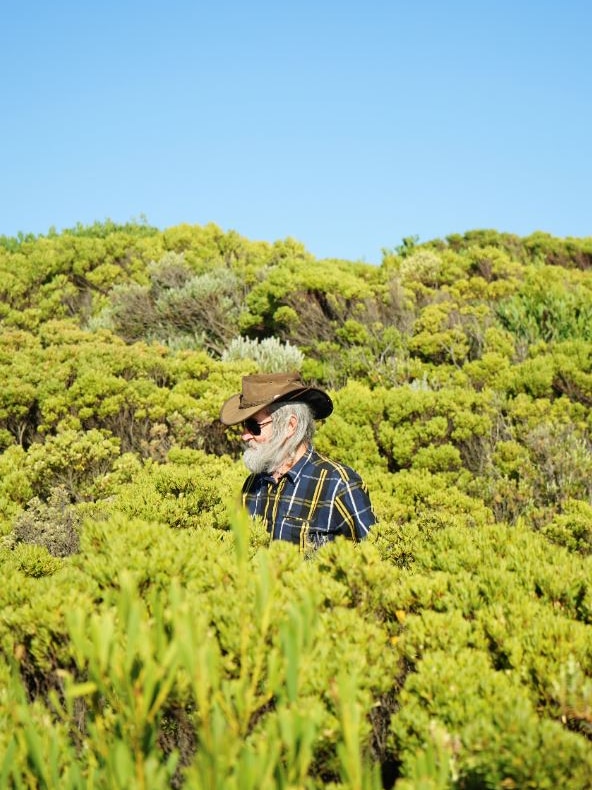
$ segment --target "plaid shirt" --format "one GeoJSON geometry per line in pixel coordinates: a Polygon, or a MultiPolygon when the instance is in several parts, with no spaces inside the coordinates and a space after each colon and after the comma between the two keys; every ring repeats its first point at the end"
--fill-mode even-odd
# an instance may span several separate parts
{"type": "Polygon", "coordinates": [[[376,520],[366,487],[357,473],[351,468],[334,462],[320,455],[311,447],[301,459],[277,482],[268,474],[251,474],[246,480],[242,490],[243,503],[252,516],[258,516],[263,519],[272,540],[284,540],[299,544],[301,551],[308,547],[316,548],[340,535],[356,541],[364,538],[376,520]]]}

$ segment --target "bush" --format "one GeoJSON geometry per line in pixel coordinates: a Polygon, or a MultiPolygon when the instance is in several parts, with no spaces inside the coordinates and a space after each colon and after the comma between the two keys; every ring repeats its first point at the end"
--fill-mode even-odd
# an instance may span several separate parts
{"type": "Polygon", "coordinates": [[[0,241],[0,360],[5,378],[0,415],[0,787],[227,788],[283,787],[378,790],[589,787],[592,773],[591,523],[592,361],[589,264],[592,240],[555,240],[539,233],[526,240],[487,229],[420,245],[409,237],[377,267],[343,261],[317,261],[292,239],[265,245],[210,226],[157,230],[107,224],[60,234],[0,241]],[[291,367],[330,390],[335,412],[316,432],[317,449],[361,472],[380,521],[361,545],[339,540],[305,557],[291,544],[270,543],[261,519],[252,523],[236,509],[244,474],[239,431],[219,424],[219,410],[247,372],[291,367]]]}
{"type": "Polygon", "coordinates": [[[564,505],[563,512],[556,514],[546,526],[542,529],[542,533],[553,542],[585,555],[592,555],[592,506],[587,502],[579,500],[567,500],[564,505]]]}
{"type": "Polygon", "coordinates": [[[52,556],[62,557],[77,553],[79,549],[79,533],[80,519],[70,502],[69,495],[64,487],[57,487],[51,491],[48,501],[44,502],[37,497],[31,500],[22,514],[14,522],[14,537],[17,543],[27,543],[45,547],[52,556]]]}
{"type": "Polygon", "coordinates": [[[28,577],[37,578],[53,575],[59,568],[60,566],[59,560],[55,559],[55,555],[51,554],[45,546],[23,541],[15,546],[10,563],[24,575],[28,577]]]}
{"type": "Polygon", "coordinates": [[[488,788],[513,787],[587,787],[592,769],[592,754],[583,739],[562,729],[559,723],[539,719],[527,695],[509,678],[501,673],[493,671],[485,655],[477,651],[465,649],[453,659],[446,653],[436,652],[423,662],[417,674],[411,675],[401,694],[401,711],[393,717],[393,733],[398,750],[405,756],[413,756],[427,744],[434,742],[434,722],[448,734],[452,767],[458,786],[488,788]]]}
{"type": "Polygon", "coordinates": [[[264,373],[282,372],[288,370],[300,370],[304,360],[304,356],[300,350],[288,342],[283,343],[275,337],[269,337],[262,340],[239,337],[233,339],[222,355],[222,362],[233,362],[241,360],[251,360],[255,362],[258,371],[264,373]]]}

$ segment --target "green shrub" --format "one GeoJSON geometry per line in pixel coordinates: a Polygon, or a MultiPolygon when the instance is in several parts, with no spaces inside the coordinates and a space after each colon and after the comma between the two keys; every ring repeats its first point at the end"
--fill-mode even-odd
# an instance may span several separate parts
{"type": "Polygon", "coordinates": [[[52,575],[59,569],[60,565],[59,561],[55,557],[45,546],[32,543],[33,542],[22,542],[14,547],[11,560],[8,564],[9,567],[11,564],[26,576],[36,578],[52,575]]]}
{"type": "Polygon", "coordinates": [[[585,741],[577,735],[564,731],[559,723],[540,720],[527,695],[505,674],[492,669],[485,655],[475,650],[465,649],[453,659],[445,652],[436,652],[424,660],[416,674],[410,675],[401,695],[401,710],[393,717],[393,736],[403,759],[403,768],[426,744],[433,743],[434,723],[445,731],[454,745],[450,751],[453,773],[459,786],[491,788],[508,787],[587,787],[592,768],[592,755],[585,741]]]}
{"type": "Polygon", "coordinates": [[[245,473],[244,469],[226,456],[219,458],[202,451],[176,448],[170,451],[167,463],[146,465],[134,475],[133,479],[120,485],[113,484],[110,489],[112,506],[129,517],[163,523],[175,528],[192,528],[229,530],[231,512],[235,511],[245,473]]]}
{"type": "Polygon", "coordinates": [[[61,486],[72,499],[81,499],[92,497],[93,484],[110,470],[119,451],[119,441],[115,438],[106,436],[98,430],[92,430],[85,433],[72,430],[66,430],[54,436],[48,437],[45,443],[32,445],[25,458],[25,467],[36,495],[44,499],[49,497],[52,490],[61,486]]]}
{"type": "Polygon", "coordinates": [[[543,534],[555,543],[565,546],[571,550],[586,555],[592,554],[592,506],[587,502],[579,500],[567,500],[564,505],[563,512],[554,516],[550,522],[542,530],[543,534]]]}
{"type": "Polygon", "coordinates": [[[592,350],[589,326],[591,240],[560,240],[539,233],[525,239],[487,229],[422,244],[409,237],[377,267],[343,261],[317,261],[293,238],[267,245],[209,226],[180,226],[164,231],[107,223],[37,238],[0,239],[0,358],[4,384],[0,405],[0,787],[227,788],[293,787],[338,790],[590,787],[592,722],[592,557],[590,553],[592,350]],[[339,540],[304,558],[291,544],[271,543],[261,519],[251,522],[236,506],[244,476],[239,431],[219,424],[219,406],[239,388],[243,374],[278,367],[299,367],[304,378],[329,389],[336,410],[316,432],[316,449],[359,470],[368,486],[379,521],[361,545],[339,540]]]}

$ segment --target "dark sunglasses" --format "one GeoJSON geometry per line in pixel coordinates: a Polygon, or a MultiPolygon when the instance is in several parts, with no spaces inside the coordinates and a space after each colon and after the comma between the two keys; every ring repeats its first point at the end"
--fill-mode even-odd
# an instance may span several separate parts
{"type": "Polygon", "coordinates": [[[243,425],[246,430],[251,434],[255,436],[260,436],[262,427],[272,422],[272,419],[259,423],[255,418],[251,417],[243,421],[243,425]]]}

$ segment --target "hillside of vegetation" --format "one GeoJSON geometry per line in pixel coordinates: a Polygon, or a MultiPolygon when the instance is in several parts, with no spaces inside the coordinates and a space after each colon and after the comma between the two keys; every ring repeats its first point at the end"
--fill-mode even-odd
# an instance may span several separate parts
{"type": "Polygon", "coordinates": [[[108,222],[41,236],[0,237],[0,569],[0,788],[326,788],[425,790],[496,788],[592,788],[592,239],[560,239],[540,232],[524,238],[485,229],[419,244],[413,237],[384,252],[380,266],[341,260],[316,260],[296,239],[256,243],[212,225],[157,228],[108,222]],[[336,411],[317,431],[316,449],[359,470],[368,485],[379,523],[365,543],[336,542],[305,558],[291,545],[274,543],[239,511],[238,496],[245,475],[239,431],[221,427],[218,410],[248,372],[294,370],[331,392],[336,411]]]}

